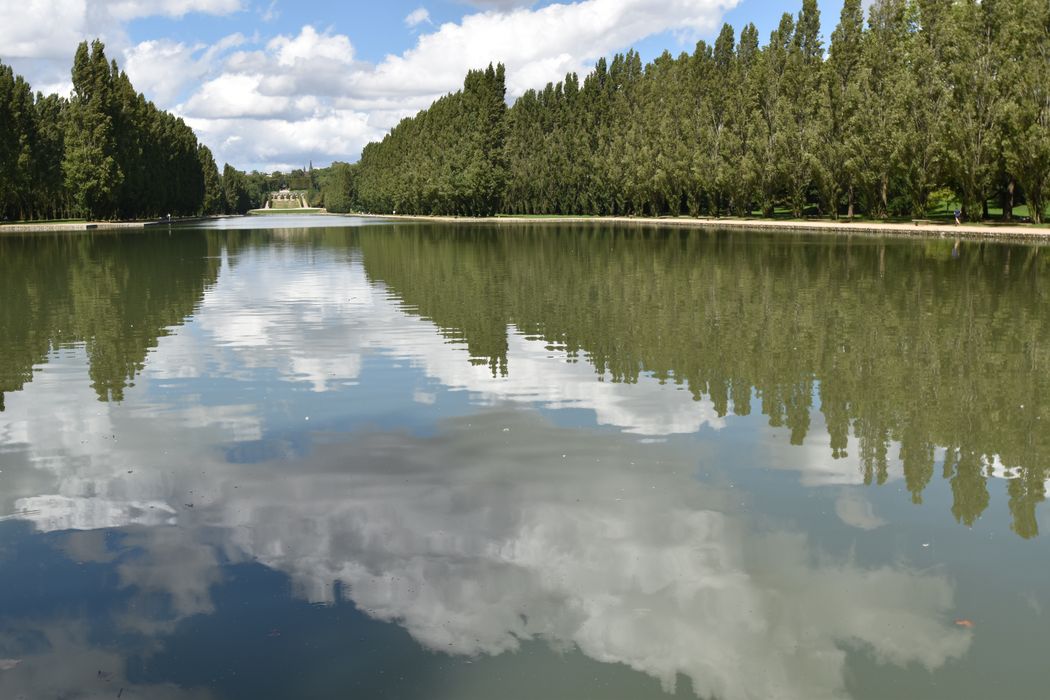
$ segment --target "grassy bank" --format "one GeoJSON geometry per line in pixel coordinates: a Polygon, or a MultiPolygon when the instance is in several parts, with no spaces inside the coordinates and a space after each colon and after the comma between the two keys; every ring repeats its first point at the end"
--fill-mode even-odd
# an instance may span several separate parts
{"type": "Polygon", "coordinates": [[[822,219],[779,219],[660,217],[543,216],[539,215],[518,216],[472,217],[390,215],[353,214],[361,217],[387,220],[474,223],[490,223],[512,225],[552,223],[588,223],[625,224],[651,226],[674,226],[719,229],[747,229],[818,232],[827,233],[860,233],[970,239],[1014,239],[1050,241],[1050,227],[1046,226],[997,224],[993,223],[956,225],[952,222],[921,221],[917,223],[911,220],[891,221],[853,221],[822,219]]]}

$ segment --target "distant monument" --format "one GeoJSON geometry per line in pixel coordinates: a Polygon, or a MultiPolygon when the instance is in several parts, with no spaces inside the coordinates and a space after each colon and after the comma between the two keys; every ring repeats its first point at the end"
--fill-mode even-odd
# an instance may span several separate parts
{"type": "Polygon", "coordinates": [[[276,192],[269,192],[267,198],[265,205],[265,209],[287,209],[308,208],[304,191],[292,191],[287,189],[283,189],[276,192]]]}

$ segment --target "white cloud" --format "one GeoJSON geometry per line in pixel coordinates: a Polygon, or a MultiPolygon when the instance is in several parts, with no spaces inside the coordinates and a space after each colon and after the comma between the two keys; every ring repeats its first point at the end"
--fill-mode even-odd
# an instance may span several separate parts
{"type": "Polygon", "coordinates": [[[286,68],[310,64],[315,61],[332,61],[343,64],[350,64],[353,59],[353,49],[349,39],[345,36],[326,33],[319,33],[310,25],[303,27],[299,35],[293,38],[279,36],[267,43],[267,49],[275,54],[279,67],[286,68]]]}
{"type": "Polygon", "coordinates": [[[280,11],[276,8],[277,0],[271,0],[270,4],[261,12],[260,16],[263,22],[272,22],[280,17],[280,11]]]}
{"type": "Polygon", "coordinates": [[[0,0],[0,49],[4,59],[31,58],[64,58],[71,56],[78,42],[99,37],[122,44],[126,41],[122,24],[129,20],[155,16],[180,17],[189,13],[225,15],[241,9],[241,0],[113,0],[105,2],[90,0],[0,0]]]}
{"type": "Polygon", "coordinates": [[[701,31],[713,31],[725,10],[736,4],[736,0],[586,0],[578,3],[553,4],[537,9],[520,8],[507,11],[488,11],[465,16],[460,23],[445,23],[434,32],[420,37],[416,46],[402,55],[389,57],[368,74],[358,76],[356,90],[382,94],[390,84],[413,89],[420,95],[440,94],[459,85],[466,70],[502,60],[508,67],[508,87],[512,96],[561,77],[569,70],[584,71],[593,60],[629,46],[650,35],[673,29],[685,28],[701,31]]]}
{"type": "Polygon", "coordinates": [[[423,23],[430,23],[430,15],[427,9],[423,7],[419,7],[406,16],[404,20],[405,25],[411,28],[414,28],[423,23]]]}
{"type": "MultiPolygon", "coordinates": [[[[237,120],[236,139],[208,142],[221,160],[265,170],[310,159],[319,164],[333,159],[355,160],[365,142],[378,138],[401,119],[429,105],[434,99],[459,87],[467,70],[500,61],[508,66],[508,91],[511,98],[574,71],[585,72],[597,58],[622,50],[651,35],[672,29],[713,32],[724,11],[735,4],[737,0],[587,0],[532,9],[512,2],[469,14],[457,23],[447,23],[419,36],[415,46],[400,55],[390,55],[375,65],[357,61],[351,37],[305,25],[297,35],[278,35],[254,51],[230,54],[200,89],[177,109],[196,127],[207,133],[228,132],[237,120]],[[274,134],[289,131],[308,134],[318,146],[345,145],[346,150],[314,150],[303,147],[300,139],[275,143],[274,134]],[[341,128],[348,120],[356,127],[350,135],[323,133],[326,128],[341,128]],[[296,123],[296,128],[280,129],[273,121],[259,122],[260,117],[296,123]],[[285,98],[311,96],[317,101],[296,104],[285,98]],[[228,119],[228,124],[205,125],[205,120],[228,119]]],[[[429,13],[422,6],[404,19],[408,26],[423,27],[429,22],[429,13]]]]}
{"type": "Polygon", "coordinates": [[[162,105],[173,104],[181,98],[186,87],[197,82],[207,75],[217,55],[245,42],[245,37],[239,33],[226,37],[211,46],[200,44],[192,45],[161,39],[142,42],[125,51],[123,66],[136,89],[162,105]]]}
{"type": "MultiPolygon", "coordinates": [[[[131,46],[123,29],[128,20],[150,16],[181,16],[189,13],[228,14],[244,8],[242,0],[119,0],[112,2],[32,0],[26,4],[0,0],[0,9],[9,20],[0,25],[0,48],[35,84],[67,87],[72,48],[83,38],[102,36],[111,55],[123,54],[132,81],[162,108],[173,109],[193,125],[221,162],[266,170],[311,159],[318,165],[334,159],[355,160],[366,141],[378,138],[399,120],[429,105],[434,99],[461,86],[465,71],[499,61],[507,64],[509,97],[562,77],[569,71],[585,72],[596,59],[627,48],[649,36],[668,31],[714,32],[724,12],[739,0],[586,0],[533,7],[529,2],[479,0],[463,19],[433,27],[424,6],[406,16],[405,24],[421,32],[411,49],[370,64],[357,59],[351,35],[306,24],[297,31],[249,40],[237,34],[208,47],[157,37],[131,46]],[[303,134],[283,141],[273,135],[303,134]]],[[[272,3],[263,14],[272,17],[272,3]]]]}

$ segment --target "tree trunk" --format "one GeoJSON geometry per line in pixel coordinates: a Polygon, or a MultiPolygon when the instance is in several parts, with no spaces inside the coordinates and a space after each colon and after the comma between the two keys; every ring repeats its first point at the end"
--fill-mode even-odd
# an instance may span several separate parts
{"type": "Polygon", "coordinates": [[[883,173],[881,180],[880,186],[881,218],[888,218],[888,173],[883,173]]]}

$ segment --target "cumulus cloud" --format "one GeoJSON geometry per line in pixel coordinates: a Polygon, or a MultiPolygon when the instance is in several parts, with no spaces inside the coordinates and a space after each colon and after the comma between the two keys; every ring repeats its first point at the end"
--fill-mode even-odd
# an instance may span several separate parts
{"type": "MultiPolygon", "coordinates": [[[[512,98],[531,88],[562,78],[569,71],[585,72],[595,59],[623,49],[651,35],[670,30],[713,31],[721,17],[737,0],[587,0],[532,8],[518,3],[487,5],[485,9],[421,34],[412,48],[399,55],[390,55],[374,65],[357,60],[351,36],[306,25],[296,34],[281,35],[260,43],[252,50],[235,52],[213,62],[213,69],[199,89],[175,108],[195,126],[210,134],[222,133],[218,142],[208,142],[221,160],[266,170],[306,161],[355,160],[364,144],[379,137],[401,119],[429,105],[436,98],[459,87],[467,70],[500,61],[508,66],[508,92],[512,98]],[[297,124],[311,141],[329,150],[306,148],[301,140],[276,142],[272,134],[298,130],[276,128],[274,119],[297,124]],[[356,126],[349,135],[322,132],[327,128],[340,128],[349,121],[356,126]],[[229,124],[205,124],[216,119],[237,120],[237,129],[229,130],[229,124]]],[[[422,6],[405,18],[406,25],[420,29],[429,24],[429,13],[422,6]]],[[[185,72],[197,75],[192,64],[185,64],[185,72]]]]}
{"type": "Polygon", "coordinates": [[[409,28],[414,28],[423,23],[430,23],[430,15],[428,10],[423,7],[419,7],[411,12],[405,17],[404,22],[409,28]]]}
{"type": "MultiPolygon", "coordinates": [[[[106,43],[109,55],[116,57],[131,47],[124,25],[131,20],[157,16],[180,17],[190,13],[201,13],[211,15],[227,15],[242,9],[242,0],[119,0],[104,2],[89,0],[0,0],[0,57],[29,79],[36,90],[66,94],[71,88],[69,73],[75,48],[79,42],[99,38],[106,43]]],[[[179,66],[175,66],[172,75],[178,75],[179,66]]]]}
{"type": "MultiPolygon", "coordinates": [[[[646,37],[668,31],[713,32],[723,13],[739,0],[585,0],[541,5],[513,0],[477,0],[459,21],[433,26],[427,8],[420,6],[404,18],[405,25],[420,33],[411,49],[371,64],[357,59],[351,34],[307,24],[274,36],[231,35],[211,45],[182,42],[160,36],[133,44],[124,30],[130,20],[154,16],[179,17],[190,14],[226,15],[246,9],[243,0],[118,0],[111,2],[36,0],[26,3],[0,0],[0,52],[39,89],[69,93],[69,66],[74,46],[82,40],[101,36],[112,56],[122,57],[135,86],[160,105],[187,119],[219,159],[243,168],[269,170],[310,161],[355,160],[366,142],[380,137],[397,122],[460,86],[467,70],[498,61],[507,64],[509,97],[559,79],[569,71],[585,72],[597,58],[628,48],[646,37]],[[276,137],[290,132],[301,136],[290,139],[276,137]]],[[[258,21],[267,22],[276,16],[275,4],[257,6],[258,21]]]]}
{"type": "Polygon", "coordinates": [[[245,36],[236,32],[211,45],[198,44],[190,45],[165,39],[148,40],[131,47],[124,52],[123,66],[136,89],[163,105],[174,104],[182,95],[187,86],[194,84],[208,74],[217,55],[245,43],[245,36]]]}

